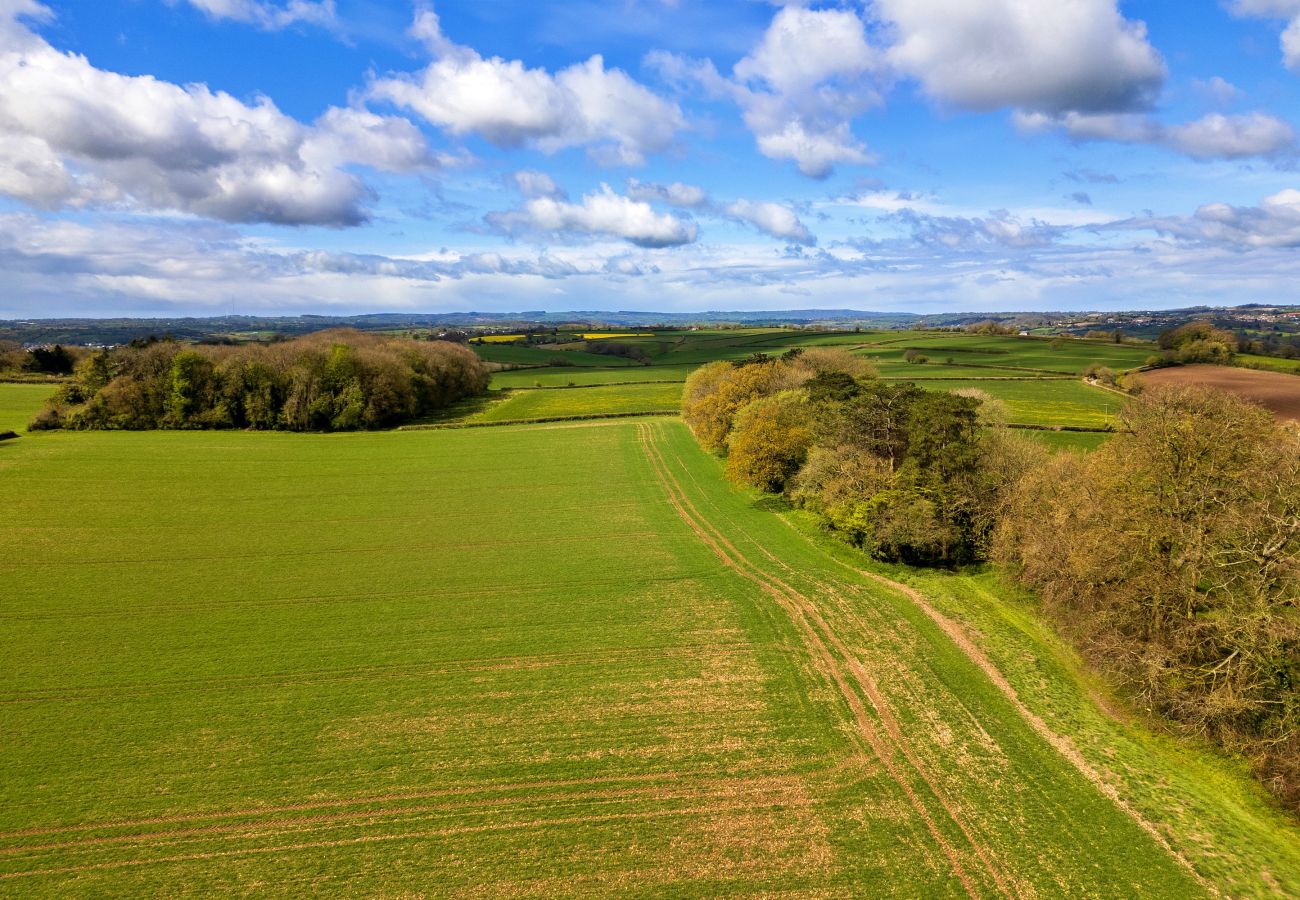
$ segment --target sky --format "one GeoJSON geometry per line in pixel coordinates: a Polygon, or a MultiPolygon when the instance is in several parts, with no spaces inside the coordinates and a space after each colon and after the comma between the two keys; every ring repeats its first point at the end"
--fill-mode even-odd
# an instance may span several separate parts
{"type": "Polygon", "coordinates": [[[761,0],[442,0],[0,0],[0,318],[464,311],[851,309],[911,312],[1144,309],[1300,301],[1300,0],[864,0],[834,3],[780,3],[761,0]]]}

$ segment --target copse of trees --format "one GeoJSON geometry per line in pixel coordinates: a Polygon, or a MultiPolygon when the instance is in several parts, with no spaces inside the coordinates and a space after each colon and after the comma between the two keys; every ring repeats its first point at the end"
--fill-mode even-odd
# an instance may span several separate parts
{"type": "Polygon", "coordinates": [[[235,346],[192,346],[169,340],[146,342],[94,354],[77,365],[72,383],[61,389],[31,427],[87,429],[234,428],[335,431],[383,427],[434,412],[461,398],[485,391],[489,377],[486,367],[469,348],[446,342],[415,341],[338,328],[278,343],[235,346]]]}
{"type": "Polygon", "coordinates": [[[1150,390],[1129,403],[1122,415],[1123,430],[1088,457],[1065,455],[1026,475],[998,529],[998,557],[1011,564],[1067,632],[1143,706],[1250,759],[1272,788],[1294,805],[1300,805],[1300,515],[1300,439],[1278,426],[1265,410],[1228,395],[1195,387],[1171,386],[1150,390]]]}
{"type": "Polygon", "coordinates": [[[819,514],[830,527],[879,558],[920,564],[951,565],[979,560],[985,555],[994,519],[988,510],[999,506],[1008,455],[1039,452],[1029,444],[983,427],[981,398],[926,392],[910,384],[896,385],[876,381],[869,363],[842,350],[819,348],[777,359],[759,358],[738,364],[714,363],[697,370],[686,384],[683,415],[705,447],[726,456],[726,473],[732,481],[771,492],[787,492],[794,502],[819,514]]]}
{"type": "Polygon", "coordinates": [[[1238,341],[1233,332],[1218,328],[1209,322],[1199,321],[1161,332],[1156,343],[1164,353],[1160,360],[1168,364],[1210,363],[1217,364],[1227,364],[1231,362],[1237,350],[1238,341]]]}
{"type": "Polygon", "coordinates": [[[85,348],[56,345],[24,349],[16,342],[0,342],[0,372],[8,372],[17,375],[70,375],[78,361],[86,356],[88,352],[85,348]]]}

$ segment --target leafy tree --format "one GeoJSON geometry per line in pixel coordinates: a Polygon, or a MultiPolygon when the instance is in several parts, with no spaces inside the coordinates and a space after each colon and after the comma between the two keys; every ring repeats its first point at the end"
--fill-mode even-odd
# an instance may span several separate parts
{"type": "Polygon", "coordinates": [[[727,475],[733,481],[771,492],[780,492],[803,463],[812,440],[809,404],[807,394],[801,391],[786,391],[753,401],[738,413],[728,438],[727,475]]]}

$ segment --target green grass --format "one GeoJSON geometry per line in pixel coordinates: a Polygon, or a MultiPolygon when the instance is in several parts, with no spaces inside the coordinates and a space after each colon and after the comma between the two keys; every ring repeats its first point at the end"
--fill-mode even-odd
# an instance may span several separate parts
{"type": "Polygon", "coordinates": [[[1120,371],[1141,366],[1155,351],[1152,345],[1119,345],[1092,341],[1062,340],[1057,349],[1052,349],[1052,341],[1036,337],[994,336],[918,332],[898,336],[890,333],[874,339],[881,347],[869,347],[862,351],[868,355],[882,355],[888,349],[901,355],[907,348],[914,348],[931,359],[931,365],[951,355],[957,364],[972,364],[1019,367],[1078,374],[1094,363],[1120,371]]]}
{"type": "Polygon", "coordinates": [[[481,422],[497,422],[573,416],[584,416],[673,411],[680,407],[682,385],[675,383],[647,383],[642,384],[600,385],[567,389],[515,390],[468,416],[464,421],[481,422]]]}
{"type": "Polygon", "coordinates": [[[504,371],[493,373],[490,387],[494,390],[507,388],[562,387],[570,384],[587,385],[611,383],[657,381],[670,381],[683,382],[696,367],[692,364],[676,365],[636,366],[607,369],[568,367],[553,367],[504,371]]]}
{"type": "Polygon", "coordinates": [[[1239,366],[1283,372],[1293,374],[1300,374],[1300,359],[1288,359],[1250,354],[1238,354],[1233,361],[1239,366]]]}
{"type": "MultiPolygon", "coordinates": [[[[246,433],[60,433],[36,435],[2,458],[9,526],[0,533],[0,651],[1,874],[7,889],[30,896],[404,893],[729,895],[779,892],[871,896],[959,896],[958,866],[975,894],[1016,893],[1193,897],[1201,890],[1169,856],[1034,732],[956,646],[900,596],[842,568],[751,497],[731,490],[679,422],[631,422],[326,436],[246,433]]],[[[1132,752],[1118,777],[1149,785],[1131,797],[1197,866],[1240,894],[1263,864],[1283,886],[1296,887],[1295,832],[1269,819],[1258,799],[1212,767],[1167,771],[1167,757],[1132,752]],[[1172,804],[1233,800],[1194,828],[1172,804]]],[[[1047,660],[1044,691],[1072,689],[1075,675],[1047,660]]],[[[1085,747],[1104,760],[1102,733],[1085,747]]]]}
{"type": "Polygon", "coordinates": [[[475,344],[469,347],[485,361],[514,365],[548,366],[558,359],[563,359],[575,366],[591,366],[602,367],[639,365],[630,360],[615,356],[572,350],[562,350],[544,345],[532,346],[501,343],[497,344],[475,344]]]}
{"type": "Polygon", "coordinates": [[[1089,427],[1103,427],[1111,423],[1125,401],[1122,395],[1073,380],[992,381],[988,380],[917,381],[919,386],[929,390],[956,390],[964,388],[976,388],[1005,403],[1008,421],[1015,423],[1053,426],[1066,425],[1089,427]]]}
{"type": "Polygon", "coordinates": [[[30,422],[58,387],[45,384],[24,384],[0,383],[0,432],[11,431],[23,433],[30,422]]]}

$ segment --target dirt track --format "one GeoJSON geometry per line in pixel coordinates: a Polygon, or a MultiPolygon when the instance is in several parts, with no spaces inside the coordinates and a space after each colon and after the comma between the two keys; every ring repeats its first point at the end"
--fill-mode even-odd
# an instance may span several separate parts
{"type": "Polygon", "coordinates": [[[1214,365],[1191,365],[1144,372],[1140,377],[1144,385],[1173,384],[1192,384],[1221,389],[1261,404],[1280,418],[1300,421],[1300,377],[1290,374],[1214,365]]]}

